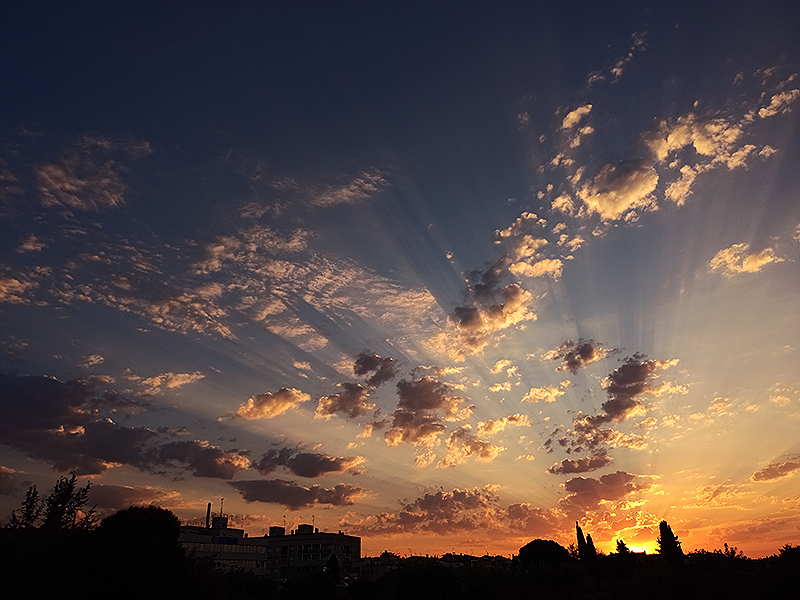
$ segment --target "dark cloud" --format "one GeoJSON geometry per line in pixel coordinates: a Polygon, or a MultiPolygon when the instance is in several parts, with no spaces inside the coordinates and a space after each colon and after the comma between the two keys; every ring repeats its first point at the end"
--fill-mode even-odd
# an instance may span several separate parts
{"type": "Polygon", "coordinates": [[[278,479],[258,480],[236,481],[230,483],[242,496],[246,502],[259,502],[281,504],[290,510],[296,510],[317,504],[328,504],[334,506],[349,506],[366,493],[363,489],[346,484],[338,484],[331,488],[323,488],[319,486],[303,487],[294,482],[278,479]]]}
{"type": "Polygon", "coordinates": [[[560,530],[559,524],[557,522],[558,518],[553,511],[546,510],[533,506],[528,503],[515,503],[508,506],[505,510],[505,519],[508,525],[509,530],[517,534],[524,534],[531,537],[543,537],[552,535],[560,530]]]}
{"type": "Polygon", "coordinates": [[[635,414],[645,410],[639,398],[644,393],[659,394],[668,391],[683,392],[683,388],[666,385],[658,387],[653,386],[654,372],[673,366],[677,361],[661,361],[648,359],[639,352],[624,359],[623,364],[609,375],[602,383],[608,398],[602,405],[603,412],[597,415],[586,415],[580,414],[574,419],[573,428],[566,436],[561,437],[558,441],[561,446],[575,452],[590,451],[597,456],[599,450],[605,446],[625,446],[633,448],[641,448],[645,445],[641,436],[624,434],[614,429],[601,427],[608,424],[622,422],[635,414]]]}
{"type": "Polygon", "coordinates": [[[438,415],[443,412],[443,418],[453,420],[466,417],[471,413],[472,407],[460,408],[465,398],[451,394],[451,386],[430,377],[424,377],[417,380],[401,380],[397,385],[399,400],[397,407],[392,416],[390,429],[383,435],[388,445],[395,445],[405,442],[429,448],[438,442],[438,436],[446,430],[438,415]]]}
{"type": "Polygon", "coordinates": [[[329,473],[342,472],[355,467],[363,462],[362,457],[334,457],[321,453],[301,452],[288,448],[269,450],[254,466],[261,473],[266,475],[280,467],[284,467],[296,475],[308,478],[315,478],[329,473]]]}
{"type": "Polygon", "coordinates": [[[417,412],[422,411],[443,411],[446,418],[457,414],[460,406],[466,399],[451,394],[452,387],[446,383],[438,381],[430,377],[424,377],[417,380],[402,380],[397,384],[397,388],[399,397],[398,408],[409,411],[417,412]]]}
{"type": "Polygon", "coordinates": [[[604,451],[595,455],[578,459],[565,459],[549,468],[548,472],[552,474],[568,474],[589,472],[595,470],[605,467],[613,461],[604,451]]]}
{"type": "Polygon", "coordinates": [[[316,413],[316,418],[327,418],[338,413],[342,413],[353,419],[363,415],[376,406],[372,403],[368,402],[370,395],[369,390],[356,383],[342,383],[338,385],[343,388],[343,391],[329,396],[324,396],[320,398],[316,413]]]}
{"type": "Polygon", "coordinates": [[[170,442],[159,447],[156,462],[161,464],[178,463],[191,468],[194,476],[225,479],[230,479],[240,471],[250,467],[250,461],[243,453],[236,451],[226,451],[205,441],[189,440],[170,442]]]}
{"type": "Polygon", "coordinates": [[[62,471],[74,470],[79,475],[100,474],[113,463],[129,464],[143,469],[147,463],[145,443],[156,434],[147,428],[124,427],[103,416],[101,412],[112,413],[139,404],[130,402],[121,395],[96,389],[94,382],[75,380],[64,382],[46,376],[19,376],[0,373],[0,389],[5,400],[5,414],[0,426],[0,443],[10,446],[34,458],[52,462],[56,469],[62,471]]]}
{"type": "Polygon", "coordinates": [[[641,354],[637,353],[625,359],[624,364],[610,374],[604,383],[605,390],[609,399],[603,403],[602,408],[610,420],[617,421],[622,421],[639,406],[636,397],[651,389],[650,377],[655,371],[669,365],[664,361],[648,360],[641,354]]]}
{"type": "Polygon", "coordinates": [[[358,355],[354,364],[354,371],[355,375],[362,376],[372,372],[374,373],[365,382],[371,387],[376,387],[386,382],[396,375],[397,369],[395,362],[392,358],[383,358],[376,354],[372,354],[363,352],[358,355]]]}
{"type": "Polygon", "coordinates": [[[460,361],[468,354],[478,354],[486,347],[494,334],[522,321],[535,319],[536,315],[528,309],[534,297],[515,283],[508,284],[502,288],[497,288],[490,284],[482,282],[471,287],[469,295],[473,303],[456,307],[448,318],[449,323],[455,328],[455,336],[451,341],[450,355],[460,361]]]}
{"type": "Polygon", "coordinates": [[[176,492],[167,492],[152,487],[138,488],[129,486],[117,485],[95,484],[90,487],[88,505],[95,505],[101,509],[123,509],[133,505],[153,504],[160,505],[176,500],[178,495],[176,492]]]}
{"type": "Polygon", "coordinates": [[[16,471],[0,466],[0,495],[11,496],[17,495],[21,490],[23,486],[16,475],[16,471]]]}
{"type": "Polygon", "coordinates": [[[574,374],[581,368],[606,356],[612,351],[603,347],[593,340],[585,340],[581,339],[577,342],[568,339],[556,349],[545,354],[546,359],[559,360],[563,361],[557,370],[567,370],[574,374]]]}
{"type": "Polygon", "coordinates": [[[569,495],[560,502],[564,508],[577,508],[585,510],[597,506],[601,500],[614,501],[622,500],[627,496],[634,493],[647,490],[652,486],[649,481],[637,482],[637,476],[623,471],[603,475],[599,479],[576,477],[569,480],[563,485],[569,495]]]}
{"type": "Polygon", "coordinates": [[[779,479],[793,475],[800,470],[800,454],[787,457],[787,461],[771,463],[765,467],[757,471],[751,476],[751,480],[755,482],[773,481],[779,479]]]}
{"type": "Polygon", "coordinates": [[[392,414],[390,429],[383,435],[386,442],[390,447],[404,442],[427,447],[434,445],[438,440],[438,436],[442,434],[446,428],[435,415],[399,409],[392,414]]]}
{"type": "Polygon", "coordinates": [[[426,494],[413,502],[405,504],[402,509],[394,513],[384,512],[357,522],[350,522],[345,525],[357,535],[387,535],[425,532],[440,534],[450,534],[492,527],[501,520],[503,510],[498,505],[498,496],[494,486],[462,490],[442,491],[426,494]]]}

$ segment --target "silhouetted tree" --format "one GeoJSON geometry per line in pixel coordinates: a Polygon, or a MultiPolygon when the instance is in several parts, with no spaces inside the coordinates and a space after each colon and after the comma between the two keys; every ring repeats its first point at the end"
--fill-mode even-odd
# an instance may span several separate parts
{"type": "Polygon", "coordinates": [[[523,546],[519,551],[518,560],[521,568],[526,569],[536,563],[541,563],[553,565],[569,561],[570,557],[568,550],[553,540],[536,539],[523,546]]]}
{"type": "Polygon", "coordinates": [[[15,510],[12,511],[11,518],[5,527],[14,528],[20,528],[24,529],[34,527],[35,523],[39,520],[43,507],[36,486],[31,486],[28,490],[25,498],[19,511],[15,510]]]}
{"type": "Polygon", "coordinates": [[[179,543],[180,521],[171,511],[155,506],[131,506],[105,518],[95,532],[95,548],[98,555],[94,562],[108,585],[114,585],[115,581],[128,581],[123,596],[139,598],[145,597],[149,591],[156,590],[163,597],[167,597],[180,586],[184,571],[185,554],[179,543]]]}
{"type": "Polygon", "coordinates": [[[578,557],[583,560],[586,556],[587,550],[587,544],[582,530],[577,520],[576,523],[577,545],[578,557]]]}
{"type": "Polygon", "coordinates": [[[683,564],[684,558],[684,554],[681,548],[681,544],[666,521],[662,520],[659,525],[660,536],[657,539],[658,547],[658,551],[671,566],[678,567],[683,564]]]}
{"type": "Polygon", "coordinates": [[[593,543],[592,539],[591,534],[587,534],[586,539],[586,547],[587,557],[591,560],[597,556],[597,552],[593,543]]]}
{"type": "Polygon", "coordinates": [[[76,528],[91,528],[95,522],[95,508],[91,509],[85,513],[82,519],[78,521],[77,517],[86,505],[88,501],[88,494],[92,482],[88,482],[83,488],[77,487],[77,476],[73,471],[70,477],[62,476],[56,483],[50,494],[44,499],[43,514],[43,528],[51,530],[58,530],[76,528]]]}
{"type": "Polygon", "coordinates": [[[617,539],[616,550],[617,554],[624,555],[630,554],[631,552],[627,546],[623,539],[617,539]]]}

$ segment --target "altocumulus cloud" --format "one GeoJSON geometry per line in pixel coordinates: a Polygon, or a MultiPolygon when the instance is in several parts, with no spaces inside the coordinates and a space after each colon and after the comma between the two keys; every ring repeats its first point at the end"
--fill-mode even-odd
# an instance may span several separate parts
{"type": "Polygon", "coordinates": [[[264,454],[254,466],[261,473],[266,475],[274,471],[279,467],[284,467],[296,475],[308,478],[315,478],[328,473],[341,472],[354,469],[364,462],[363,458],[358,456],[352,457],[332,457],[324,453],[300,452],[291,448],[284,448],[279,450],[273,449],[264,454]]]}
{"type": "Polygon", "coordinates": [[[770,463],[765,467],[757,471],[751,476],[751,480],[755,482],[764,482],[776,480],[791,476],[800,471],[800,454],[790,455],[784,462],[770,463]]]}
{"type": "Polygon", "coordinates": [[[249,420],[265,418],[272,418],[281,414],[303,402],[310,400],[310,395],[293,388],[282,388],[276,392],[269,392],[251,397],[245,404],[238,409],[236,414],[245,419],[249,420]]]}
{"type": "Polygon", "coordinates": [[[719,271],[727,276],[731,276],[742,273],[753,273],[758,272],[766,265],[775,262],[780,262],[784,260],[777,256],[772,248],[765,248],[758,252],[750,253],[750,246],[744,242],[719,251],[709,262],[709,270],[714,271],[719,271]]]}
{"type": "Polygon", "coordinates": [[[328,504],[334,506],[345,506],[354,504],[356,500],[366,495],[366,491],[360,488],[346,484],[340,483],[331,488],[325,488],[315,485],[308,487],[301,486],[294,482],[280,479],[270,480],[250,480],[229,482],[238,491],[246,502],[257,502],[281,504],[290,510],[296,510],[316,504],[328,504]]]}

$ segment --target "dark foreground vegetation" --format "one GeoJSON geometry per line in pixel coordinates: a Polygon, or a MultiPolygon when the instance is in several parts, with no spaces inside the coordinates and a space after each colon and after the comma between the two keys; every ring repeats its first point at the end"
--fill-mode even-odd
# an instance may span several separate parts
{"type": "Polygon", "coordinates": [[[345,583],[336,568],[320,575],[289,581],[264,580],[248,572],[220,571],[212,559],[199,559],[186,554],[178,541],[181,523],[171,511],[151,506],[126,508],[98,522],[93,510],[85,510],[89,487],[78,488],[75,477],[62,477],[47,498],[41,499],[32,487],[22,505],[0,531],[0,570],[5,598],[118,598],[325,600],[329,599],[424,600],[576,598],[580,599],[795,598],[800,587],[800,546],[787,545],[768,558],[751,560],[734,548],[684,553],[667,522],[661,522],[658,555],[633,554],[621,539],[614,554],[604,555],[596,551],[591,538],[576,525],[576,544],[566,548],[551,540],[534,540],[522,547],[514,559],[450,555],[440,558],[420,557],[400,558],[386,553],[382,556],[384,572],[375,582],[354,577],[345,583]]]}

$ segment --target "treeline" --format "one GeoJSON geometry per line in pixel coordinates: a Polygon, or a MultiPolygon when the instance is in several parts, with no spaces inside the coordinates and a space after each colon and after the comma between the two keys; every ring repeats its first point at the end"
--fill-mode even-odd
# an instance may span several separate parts
{"type": "Polygon", "coordinates": [[[79,488],[76,475],[61,477],[48,495],[42,498],[35,486],[29,489],[20,509],[14,511],[0,532],[0,573],[2,584],[2,597],[18,599],[65,598],[70,599],[114,598],[120,600],[150,598],[217,600],[274,597],[277,586],[274,582],[260,580],[248,572],[228,573],[217,570],[213,560],[195,558],[186,554],[179,543],[180,521],[171,511],[153,506],[132,506],[99,520],[94,508],[86,507],[91,483],[79,488]]]}
{"type": "Polygon", "coordinates": [[[735,547],[685,553],[666,520],[660,523],[657,555],[647,555],[631,552],[623,540],[618,540],[616,552],[606,555],[596,550],[592,539],[576,522],[576,542],[566,548],[552,540],[536,539],[523,546],[512,560],[445,560],[429,557],[392,558],[387,570],[377,581],[355,580],[342,586],[333,572],[281,583],[245,572],[218,571],[212,559],[198,559],[185,553],[179,542],[180,522],[171,511],[152,506],[135,506],[119,511],[99,522],[94,509],[86,507],[90,484],[80,488],[74,475],[60,478],[50,493],[42,499],[34,486],[0,532],[0,565],[4,598],[151,598],[317,600],[349,598],[365,600],[416,600],[576,598],[585,599],[768,598],[796,597],[800,572],[800,546],[786,545],[768,559],[751,560],[735,547]]]}

